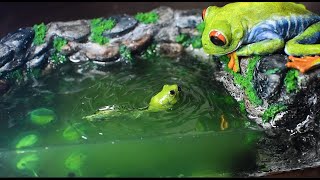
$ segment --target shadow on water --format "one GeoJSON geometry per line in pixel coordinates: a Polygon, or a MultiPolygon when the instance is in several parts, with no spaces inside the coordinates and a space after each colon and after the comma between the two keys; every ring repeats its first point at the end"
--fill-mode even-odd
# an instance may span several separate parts
{"type": "Polygon", "coordinates": [[[56,176],[60,177],[73,176],[118,177],[201,177],[236,176],[254,169],[256,160],[255,143],[262,133],[252,125],[248,126],[249,122],[245,115],[241,113],[236,101],[229,96],[222,85],[212,80],[213,65],[190,58],[175,59],[155,57],[154,59],[146,60],[137,59],[133,65],[123,64],[107,67],[100,67],[91,63],[79,64],[67,64],[49,76],[37,79],[37,87],[30,83],[16,89],[2,99],[1,120],[1,167],[0,174],[4,176],[56,176]],[[178,103],[170,110],[158,112],[141,112],[141,108],[147,107],[151,97],[161,90],[164,84],[178,84],[183,89],[178,103]],[[122,112],[117,115],[99,122],[92,122],[84,121],[82,117],[95,113],[100,107],[107,106],[114,106],[122,112]],[[48,124],[40,125],[32,123],[30,113],[39,108],[51,109],[55,114],[48,124]],[[34,138],[31,144],[27,144],[24,148],[16,149],[17,142],[26,136],[34,138]]]}

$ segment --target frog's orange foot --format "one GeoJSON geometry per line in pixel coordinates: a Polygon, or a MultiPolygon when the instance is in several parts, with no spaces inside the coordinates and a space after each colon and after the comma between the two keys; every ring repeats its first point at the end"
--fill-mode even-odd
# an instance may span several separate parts
{"type": "Polygon", "coordinates": [[[238,72],[239,70],[239,65],[238,58],[236,54],[236,52],[232,52],[234,53],[231,53],[227,55],[230,59],[229,63],[228,64],[228,68],[234,71],[234,72],[238,72]]]}
{"type": "Polygon", "coordinates": [[[221,115],[220,129],[223,130],[227,129],[228,127],[228,122],[225,120],[224,115],[221,115]]]}
{"type": "Polygon", "coordinates": [[[285,65],[289,68],[293,68],[298,69],[301,73],[305,73],[306,72],[313,67],[320,64],[320,56],[316,56],[312,57],[313,56],[307,56],[299,58],[291,56],[289,56],[288,59],[292,61],[290,62],[289,62],[285,65]]]}

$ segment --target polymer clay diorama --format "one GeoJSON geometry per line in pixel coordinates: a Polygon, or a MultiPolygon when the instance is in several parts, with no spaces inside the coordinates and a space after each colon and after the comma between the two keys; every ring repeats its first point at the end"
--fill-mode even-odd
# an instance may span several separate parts
{"type": "Polygon", "coordinates": [[[280,172],[319,166],[320,76],[320,16],[307,10],[303,4],[284,2],[239,2],[228,4],[222,7],[210,6],[204,9],[178,10],[163,6],[148,12],[133,15],[121,14],[93,19],[64,22],[39,23],[31,27],[21,28],[1,38],[0,44],[1,142],[1,164],[0,175],[8,177],[196,177],[259,177],[280,172]]]}

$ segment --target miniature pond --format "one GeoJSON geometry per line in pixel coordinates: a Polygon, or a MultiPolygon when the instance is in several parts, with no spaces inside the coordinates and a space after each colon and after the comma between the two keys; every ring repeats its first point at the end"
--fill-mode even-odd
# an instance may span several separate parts
{"type": "Polygon", "coordinates": [[[255,170],[256,166],[255,142],[262,133],[248,120],[236,101],[228,94],[221,84],[212,79],[212,65],[189,57],[179,59],[159,57],[155,57],[148,60],[136,59],[134,64],[122,63],[104,67],[88,62],[81,64],[74,64],[68,63],[55,70],[52,74],[38,78],[33,78],[26,84],[18,87],[2,97],[1,102],[0,116],[1,120],[0,152],[0,175],[8,177],[16,176],[63,177],[70,176],[115,177],[190,177],[236,176],[255,170]],[[130,111],[147,107],[151,97],[161,90],[164,84],[178,84],[182,90],[179,101],[170,110],[157,112],[146,112],[137,118],[130,111]],[[113,106],[120,110],[130,110],[117,116],[104,121],[94,122],[84,121],[82,117],[93,114],[100,108],[107,106],[113,106]],[[225,126],[220,127],[223,120],[225,126]]]}

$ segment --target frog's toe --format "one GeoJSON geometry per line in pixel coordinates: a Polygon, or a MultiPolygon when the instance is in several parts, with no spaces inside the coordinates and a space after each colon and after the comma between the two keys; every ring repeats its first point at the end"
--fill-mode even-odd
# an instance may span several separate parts
{"type": "Polygon", "coordinates": [[[230,60],[228,64],[228,68],[234,71],[234,72],[238,72],[239,70],[239,63],[238,58],[235,52],[228,54],[228,56],[230,59],[230,60]]]}
{"type": "Polygon", "coordinates": [[[320,64],[320,56],[306,56],[298,58],[299,57],[289,56],[289,60],[291,60],[291,62],[287,62],[286,66],[289,68],[293,68],[298,69],[301,73],[305,73],[306,72],[315,66],[320,64]]]}

